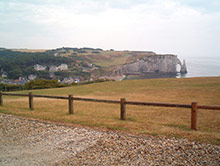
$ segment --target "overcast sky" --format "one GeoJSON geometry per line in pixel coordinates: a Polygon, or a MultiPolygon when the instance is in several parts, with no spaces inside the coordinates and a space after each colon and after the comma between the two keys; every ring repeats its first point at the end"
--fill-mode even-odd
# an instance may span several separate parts
{"type": "Polygon", "coordinates": [[[106,49],[125,50],[150,50],[159,53],[171,53],[179,55],[181,57],[220,57],[220,0],[0,0],[0,47],[13,48],[46,48],[69,47],[89,47],[106,49]]]}

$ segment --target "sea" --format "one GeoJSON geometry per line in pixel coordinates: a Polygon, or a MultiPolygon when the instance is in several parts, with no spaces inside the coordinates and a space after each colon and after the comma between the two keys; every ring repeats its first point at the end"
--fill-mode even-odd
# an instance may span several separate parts
{"type": "MultiPolygon", "coordinates": [[[[198,77],[205,77],[220,76],[220,58],[185,58],[185,60],[187,68],[187,73],[182,75],[179,73],[177,73],[177,75],[145,75],[139,76],[141,75],[129,76],[126,78],[126,80],[143,79],[162,78],[179,78],[198,77]]],[[[178,67],[177,65],[177,71],[181,70],[180,69],[179,65],[178,67]]]]}
{"type": "Polygon", "coordinates": [[[220,58],[187,58],[185,59],[188,73],[183,75],[180,75],[180,74],[176,76],[177,78],[190,77],[205,77],[216,76],[220,76],[220,58]]]}

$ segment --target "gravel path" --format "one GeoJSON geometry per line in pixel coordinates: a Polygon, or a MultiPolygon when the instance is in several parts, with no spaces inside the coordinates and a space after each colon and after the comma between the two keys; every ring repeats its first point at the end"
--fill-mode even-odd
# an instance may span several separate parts
{"type": "Polygon", "coordinates": [[[0,165],[5,166],[21,166],[62,165],[145,165],[220,165],[220,146],[216,146],[191,142],[185,139],[168,139],[163,137],[159,137],[147,136],[149,137],[134,136],[120,133],[94,130],[89,128],[75,127],[48,122],[41,122],[11,115],[0,114],[0,165]]]}

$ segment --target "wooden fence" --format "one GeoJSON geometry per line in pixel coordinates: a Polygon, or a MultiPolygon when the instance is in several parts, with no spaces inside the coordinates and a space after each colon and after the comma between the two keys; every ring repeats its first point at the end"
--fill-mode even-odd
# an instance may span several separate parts
{"type": "Polygon", "coordinates": [[[126,101],[126,99],[125,98],[121,98],[120,101],[114,100],[95,99],[87,98],[73,97],[73,95],[72,94],[67,96],[68,97],[62,96],[56,96],[44,95],[40,95],[32,94],[32,92],[30,92],[27,94],[7,93],[0,92],[0,106],[3,106],[3,95],[10,96],[25,96],[29,98],[29,108],[30,110],[34,110],[34,105],[33,98],[35,97],[42,98],[61,99],[68,100],[69,115],[70,114],[74,114],[74,101],[80,101],[97,102],[115,104],[120,104],[120,119],[122,120],[126,120],[126,105],[132,105],[149,106],[168,107],[187,108],[191,109],[191,129],[196,130],[198,130],[198,109],[199,109],[220,110],[220,106],[214,106],[200,105],[199,106],[197,102],[192,102],[191,105],[187,104],[181,104],[163,103],[143,102],[126,101]]]}

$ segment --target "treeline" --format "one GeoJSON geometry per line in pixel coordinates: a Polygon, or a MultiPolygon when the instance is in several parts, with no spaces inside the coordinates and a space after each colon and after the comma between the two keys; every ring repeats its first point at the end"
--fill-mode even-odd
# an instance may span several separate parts
{"type": "Polygon", "coordinates": [[[14,85],[4,84],[0,84],[0,91],[6,92],[9,91],[15,91],[24,90],[41,89],[58,88],[70,86],[83,85],[95,83],[106,82],[104,81],[109,81],[111,80],[99,79],[98,80],[90,81],[80,82],[82,83],[62,84],[60,83],[56,80],[39,80],[31,81],[27,83],[24,85],[14,85]]]}
{"type": "Polygon", "coordinates": [[[56,88],[64,87],[68,86],[75,85],[75,83],[73,84],[67,85],[69,84],[62,84],[57,81],[57,80],[34,80],[36,81],[31,81],[25,84],[25,89],[29,90],[34,89],[41,89],[56,88]]]}
{"type": "Polygon", "coordinates": [[[60,83],[56,80],[34,80],[36,81],[31,81],[27,83],[24,85],[18,85],[4,84],[0,84],[0,91],[16,91],[23,90],[40,89],[57,88],[64,87],[74,85],[76,84],[74,83],[69,85],[67,84],[62,84],[60,83]]]}
{"type": "Polygon", "coordinates": [[[16,78],[27,76],[31,74],[41,74],[43,75],[45,73],[38,73],[35,71],[33,66],[36,64],[47,65],[47,66],[54,65],[58,65],[62,63],[66,63],[67,64],[72,63],[68,58],[64,57],[55,57],[53,51],[39,52],[34,53],[28,52],[24,52],[14,51],[6,49],[2,49],[1,51],[0,49],[0,73],[1,75],[3,71],[7,72],[8,78],[11,79],[18,79],[16,78]]]}

